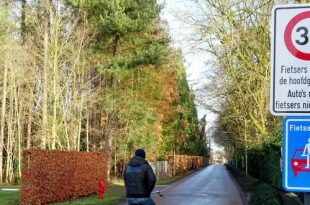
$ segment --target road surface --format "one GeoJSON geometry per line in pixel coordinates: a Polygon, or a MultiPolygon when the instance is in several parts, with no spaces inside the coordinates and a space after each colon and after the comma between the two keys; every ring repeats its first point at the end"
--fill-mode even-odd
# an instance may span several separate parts
{"type": "Polygon", "coordinates": [[[243,205],[240,193],[231,176],[224,165],[211,165],[206,168],[198,173],[185,179],[180,182],[168,187],[162,191],[164,197],[162,198],[158,196],[153,197],[156,202],[156,205],[206,205],[210,204],[215,205],[243,205]]]}

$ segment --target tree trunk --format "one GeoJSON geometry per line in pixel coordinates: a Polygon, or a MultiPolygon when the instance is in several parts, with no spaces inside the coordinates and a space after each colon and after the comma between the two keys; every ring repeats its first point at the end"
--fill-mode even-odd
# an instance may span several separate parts
{"type": "Polygon", "coordinates": [[[26,29],[27,31],[26,26],[26,8],[27,4],[26,0],[22,0],[22,4],[21,19],[21,31],[22,45],[24,45],[26,41],[26,31],[27,33],[26,29]]]}
{"type": "Polygon", "coordinates": [[[86,121],[87,119],[86,124],[86,151],[89,152],[89,115],[87,110],[86,113],[87,111],[86,119],[87,117],[86,121]]]}
{"type": "Polygon", "coordinates": [[[19,101],[19,91],[17,88],[17,84],[14,90],[15,111],[16,121],[16,132],[17,136],[18,154],[17,158],[18,162],[18,168],[19,178],[21,175],[22,153],[22,139],[23,127],[21,122],[21,118],[22,112],[21,105],[19,101]]]}
{"type": "Polygon", "coordinates": [[[244,119],[245,127],[244,135],[245,147],[245,165],[246,175],[248,175],[248,155],[247,151],[248,149],[247,134],[247,123],[246,119],[244,119]]]}
{"type": "Polygon", "coordinates": [[[6,180],[4,180],[8,183],[11,183],[13,180],[13,172],[12,174],[13,168],[13,147],[14,135],[16,134],[15,123],[13,119],[15,117],[14,114],[14,100],[12,94],[13,93],[10,93],[9,100],[7,118],[7,124],[6,122],[7,128],[7,140],[6,151],[7,155],[6,164],[6,180]]]}
{"type": "Polygon", "coordinates": [[[49,40],[50,20],[50,0],[45,0],[45,5],[44,26],[44,41],[43,48],[44,46],[43,69],[43,82],[42,91],[43,95],[42,102],[42,138],[41,147],[42,149],[46,149],[47,145],[47,136],[49,136],[48,129],[47,130],[48,122],[48,83],[49,53],[49,40]]]}
{"type": "Polygon", "coordinates": [[[117,52],[117,49],[119,45],[120,39],[120,35],[118,32],[115,36],[113,44],[113,48],[112,52],[113,56],[116,56],[117,52]]]}
{"type": "Polygon", "coordinates": [[[30,101],[29,105],[27,125],[27,141],[26,148],[29,150],[31,147],[31,142],[32,126],[32,104],[30,101]]]}
{"type": "Polygon", "coordinates": [[[57,133],[57,117],[58,97],[57,87],[58,81],[58,38],[59,22],[59,18],[58,16],[54,16],[56,22],[54,26],[54,33],[52,37],[53,47],[53,92],[53,107],[52,134],[52,150],[56,149],[57,133]]]}
{"type": "Polygon", "coordinates": [[[82,126],[83,112],[83,95],[81,95],[80,103],[79,120],[78,126],[77,141],[77,145],[76,150],[79,151],[80,151],[80,138],[82,130],[82,126]]]}
{"type": "Polygon", "coordinates": [[[3,164],[4,158],[3,160],[4,142],[4,128],[5,124],[6,106],[7,87],[7,80],[8,72],[7,59],[5,59],[4,71],[3,78],[3,83],[2,102],[1,112],[0,131],[0,183],[4,182],[3,181],[3,164]]]}
{"type": "MultiPolygon", "coordinates": [[[[112,164],[112,151],[113,139],[112,132],[114,120],[113,117],[113,107],[111,112],[110,110],[107,117],[107,122],[105,131],[106,141],[107,141],[106,146],[106,151],[108,155],[108,162],[107,166],[108,170],[108,179],[110,179],[110,175],[112,164]]],[[[112,52],[113,56],[116,56],[117,54],[119,44],[120,40],[120,35],[121,34],[117,33],[114,38],[112,52]]],[[[113,75],[113,73],[110,77],[110,81],[108,84],[110,88],[115,88],[115,79],[113,75]]]]}
{"type": "Polygon", "coordinates": [[[110,180],[110,175],[112,164],[112,147],[113,139],[111,131],[112,127],[112,114],[109,113],[107,119],[107,124],[105,130],[106,142],[107,140],[106,146],[106,150],[108,157],[107,164],[107,168],[108,180],[110,180]]]}

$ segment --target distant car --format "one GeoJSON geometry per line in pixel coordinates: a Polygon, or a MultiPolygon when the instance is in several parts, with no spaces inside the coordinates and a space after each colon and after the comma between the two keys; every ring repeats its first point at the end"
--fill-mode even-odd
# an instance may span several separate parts
{"type": "Polygon", "coordinates": [[[291,160],[292,169],[294,173],[294,177],[296,177],[298,176],[298,172],[310,172],[310,168],[306,168],[307,164],[307,157],[303,155],[302,156],[304,149],[302,148],[297,148],[294,153],[293,158],[291,160]]]}

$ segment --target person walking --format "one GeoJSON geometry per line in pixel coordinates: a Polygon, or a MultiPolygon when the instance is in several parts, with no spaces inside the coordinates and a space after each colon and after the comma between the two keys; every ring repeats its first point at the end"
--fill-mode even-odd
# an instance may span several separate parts
{"type": "Polygon", "coordinates": [[[127,205],[155,205],[155,203],[150,196],[156,182],[156,178],[152,168],[149,163],[145,160],[146,154],[143,149],[137,149],[135,152],[135,157],[131,158],[126,166],[124,176],[125,185],[126,189],[126,199],[127,205]]]}

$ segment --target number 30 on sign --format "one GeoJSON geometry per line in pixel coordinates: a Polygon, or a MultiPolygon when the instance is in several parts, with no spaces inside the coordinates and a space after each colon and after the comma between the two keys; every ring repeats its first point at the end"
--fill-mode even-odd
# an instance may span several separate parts
{"type": "Polygon", "coordinates": [[[310,44],[309,40],[310,18],[310,11],[305,11],[300,13],[299,13],[290,20],[285,29],[285,34],[284,32],[285,40],[285,44],[290,53],[296,57],[297,58],[303,60],[310,60],[310,44]]]}

